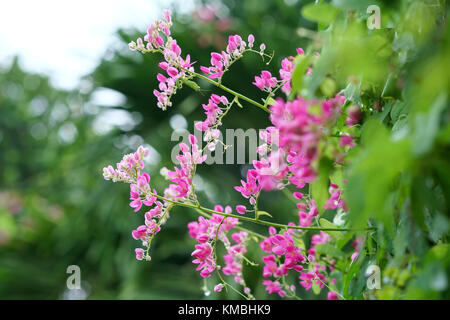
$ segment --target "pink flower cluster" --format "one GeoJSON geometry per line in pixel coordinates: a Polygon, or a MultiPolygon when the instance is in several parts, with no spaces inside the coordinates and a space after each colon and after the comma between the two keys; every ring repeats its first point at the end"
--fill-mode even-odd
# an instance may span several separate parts
{"type": "MultiPolygon", "coordinates": [[[[229,66],[236,60],[242,57],[242,55],[246,49],[247,43],[238,35],[231,35],[228,39],[228,43],[225,51],[220,52],[222,53],[212,52],[211,55],[211,67],[200,66],[201,71],[207,75],[211,79],[221,78],[224,73],[229,66]]],[[[253,35],[249,35],[248,40],[248,47],[252,48],[255,39],[253,35]]]]}
{"type": "MultiPolygon", "coordinates": [[[[263,276],[266,278],[274,276],[277,280],[287,275],[291,269],[300,272],[304,269],[302,265],[306,261],[305,257],[301,254],[301,249],[295,246],[293,238],[291,234],[293,231],[292,229],[282,234],[277,233],[276,229],[270,226],[269,231],[270,236],[264,239],[260,244],[261,249],[266,252],[271,254],[262,258],[263,263],[264,261],[263,276]]],[[[266,286],[266,290],[270,293],[274,292],[279,294],[282,297],[287,293],[279,288],[279,281],[267,281],[267,280],[262,283],[266,286]]]]}
{"type": "Polygon", "coordinates": [[[148,156],[149,152],[147,148],[140,146],[135,153],[126,154],[120,162],[116,164],[116,170],[110,165],[107,167],[103,168],[103,176],[105,180],[111,180],[116,183],[117,181],[130,183],[134,181],[134,177],[140,174],[140,172],[144,167],[144,158],[148,156]]]}
{"type": "MultiPolygon", "coordinates": [[[[273,125],[260,133],[260,135],[266,143],[258,147],[258,153],[263,154],[269,150],[267,157],[253,163],[253,168],[247,172],[247,181],[241,180],[241,186],[234,187],[244,197],[250,199],[250,203],[254,204],[254,198],[261,189],[268,191],[278,188],[284,188],[286,182],[291,183],[301,190],[307,183],[311,183],[316,177],[315,163],[318,158],[318,147],[320,140],[326,140],[331,127],[335,123],[345,99],[342,95],[336,97],[322,102],[314,101],[307,101],[301,98],[286,102],[281,99],[277,99],[275,104],[270,107],[271,113],[270,117],[273,125]]],[[[319,213],[313,200],[305,204],[299,204],[300,226],[309,226],[313,217],[319,213]]]]}
{"type": "MultiPolygon", "coordinates": [[[[284,93],[289,94],[291,91],[291,81],[292,73],[294,69],[294,66],[293,57],[287,57],[282,60],[281,64],[281,68],[279,71],[281,80],[283,84],[282,88],[281,89],[284,93]]],[[[300,47],[299,49],[303,51],[300,47]]]]}
{"type": "Polygon", "coordinates": [[[276,281],[269,280],[265,280],[262,282],[265,287],[266,287],[266,290],[269,294],[276,293],[281,297],[285,297],[286,295],[286,291],[282,289],[280,282],[276,280],[276,281]]]}
{"type": "Polygon", "coordinates": [[[272,75],[269,71],[263,70],[260,76],[255,76],[255,81],[251,84],[253,84],[261,90],[264,91],[270,92],[271,90],[277,86],[278,82],[277,78],[272,76],[272,75]]]}
{"type": "Polygon", "coordinates": [[[164,75],[160,73],[156,76],[159,82],[159,91],[155,89],[153,92],[158,100],[157,106],[164,110],[172,105],[170,99],[172,95],[176,93],[177,87],[177,80],[182,79],[189,79],[189,75],[185,71],[194,71],[189,53],[184,60],[181,55],[181,49],[176,40],[172,38],[170,28],[172,25],[171,14],[169,10],[164,10],[164,19],[156,21],[150,25],[144,38],[138,38],[136,43],[133,41],[128,44],[131,50],[138,50],[143,53],[152,52],[162,52],[165,60],[158,65],[168,74],[164,75]],[[143,44],[146,40],[146,45],[143,44]]]}
{"type": "Polygon", "coordinates": [[[360,106],[356,105],[351,105],[353,106],[349,106],[346,111],[348,116],[348,117],[346,120],[346,124],[348,124],[350,126],[355,124],[359,122],[363,115],[360,106]]]}
{"type": "Polygon", "coordinates": [[[197,165],[202,163],[206,160],[207,156],[202,154],[202,152],[197,143],[197,138],[190,133],[189,138],[190,147],[184,143],[180,143],[179,146],[182,154],[177,155],[176,158],[179,162],[180,167],[175,167],[173,171],[167,170],[165,174],[167,179],[173,182],[165,189],[164,196],[173,200],[180,201],[187,200],[192,193],[192,174],[196,166],[197,165]]]}
{"type": "Polygon", "coordinates": [[[329,191],[330,195],[331,195],[329,199],[327,201],[324,206],[324,209],[334,209],[341,208],[345,211],[347,211],[347,208],[345,204],[344,199],[341,198],[341,191],[337,189],[340,188],[335,184],[330,184],[329,191]]]}
{"type": "Polygon", "coordinates": [[[308,260],[311,261],[315,261],[316,259],[315,255],[316,255],[315,245],[320,244],[324,244],[331,241],[331,237],[326,233],[321,231],[319,234],[316,234],[312,236],[311,241],[311,245],[309,250],[308,251],[308,260]]]}
{"type": "MultiPolygon", "coordinates": [[[[156,190],[151,191],[150,184],[150,177],[148,173],[142,171],[144,168],[144,159],[149,153],[149,149],[140,146],[135,153],[131,153],[124,156],[122,160],[116,165],[117,169],[115,169],[111,166],[104,168],[103,172],[105,180],[122,181],[130,184],[130,205],[136,213],[141,209],[143,205],[150,207],[155,206],[145,213],[145,224],[132,231],[132,235],[135,240],[141,240],[143,247],[149,247],[152,237],[161,230],[161,225],[165,220],[162,219],[165,208],[165,204],[157,200],[157,194],[156,190]]],[[[135,251],[137,260],[142,260],[144,257],[144,250],[138,247],[135,251]]],[[[147,255],[145,259],[150,260],[150,256],[147,255]]]]}
{"type": "MultiPolygon", "coordinates": [[[[281,68],[279,71],[280,77],[279,81],[275,76],[274,78],[269,71],[263,70],[260,76],[255,76],[255,80],[252,84],[259,88],[260,90],[270,92],[276,87],[278,83],[282,83],[281,90],[288,95],[291,91],[291,83],[292,73],[294,69],[294,56],[290,56],[283,59],[281,63],[281,68]]],[[[297,55],[304,55],[304,52],[302,48],[297,48],[297,55]]],[[[312,72],[308,68],[308,73],[312,72]]]]}
{"type": "Polygon", "coordinates": [[[321,290],[324,286],[326,281],[326,277],[322,274],[319,272],[325,270],[325,266],[317,264],[314,266],[314,271],[309,272],[305,273],[302,272],[300,276],[299,277],[300,281],[300,285],[304,287],[306,291],[307,290],[311,289],[314,283],[318,285],[321,290]]]}
{"type": "Polygon", "coordinates": [[[301,202],[297,204],[299,220],[299,225],[303,227],[307,227],[310,226],[314,218],[314,217],[318,216],[319,212],[315,202],[312,198],[311,200],[305,202],[301,202]]]}
{"type": "Polygon", "coordinates": [[[195,123],[195,128],[200,131],[208,131],[209,128],[219,126],[222,124],[218,121],[220,116],[223,112],[222,108],[219,107],[220,104],[227,106],[229,103],[225,96],[220,96],[213,93],[209,99],[208,104],[202,104],[202,106],[205,111],[206,117],[205,121],[199,121],[195,123]]]}
{"type": "MultiPolygon", "coordinates": [[[[255,197],[261,190],[270,191],[277,187],[281,189],[284,187],[282,181],[286,176],[288,172],[288,167],[283,157],[284,153],[282,150],[273,150],[264,159],[253,161],[253,169],[247,170],[247,181],[241,180],[241,186],[235,186],[234,189],[241,193],[243,197],[248,198],[251,204],[254,205],[256,201],[255,197]]],[[[266,143],[258,147],[257,150],[258,154],[263,155],[274,146],[277,147],[278,143],[278,130],[274,127],[269,127],[265,130],[260,131],[260,136],[266,143]]]]}
{"type": "MultiPolygon", "coordinates": [[[[327,281],[326,276],[322,273],[326,271],[326,266],[319,263],[315,263],[313,267],[309,272],[302,272],[299,277],[300,283],[306,290],[309,290],[315,282],[318,285],[319,289],[322,289],[327,281]]],[[[323,244],[327,243],[331,241],[331,237],[326,233],[321,231],[320,233],[312,236],[310,249],[308,251],[308,260],[310,264],[317,260],[315,246],[318,244],[323,244]]],[[[334,268],[331,266],[330,270],[334,268]]]]}
{"type": "Polygon", "coordinates": [[[352,242],[352,246],[355,248],[355,252],[352,254],[351,259],[353,261],[354,261],[358,258],[360,250],[362,249],[364,242],[364,236],[358,236],[355,241],[352,242]]]}
{"type": "MultiPolygon", "coordinates": [[[[235,244],[227,248],[227,253],[224,257],[225,265],[222,269],[222,272],[226,275],[234,275],[234,281],[239,284],[245,286],[245,282],[242,276],[242,264],[243,256],[247,251],[246,247],[246,243],[248,239],[248,233],[244,231],[240,231],[232,234],[232,239],[234,240],[235,244]]],[[[249,292],[247,289],[247,295],[249,292]]]]}
{"type": "MultiPolygon", "coordinates": [[[[207,219],[203,217],[199,217],[197,222],[190,222],[188,225],[189,233],[190,237],[197,240],[198,244],[196,244],[195,249],[191,256],[195,257],[193,263],[198,264],[197,270],[201,270],[200,275],[205,278],[210,277],[212,272],[216,269],[216,264],[212,245],[215,241],[220,240],[227,246],[229,246],[230,242],[226,235],[227,232],[235,227],[238,221],[236,218],[226,218],[217,214],[213,214],[211,218],[207,219]]],[[[223,206],[217,205],[215,207],[215,211],[224,212],[223,206]]],[[[230,213],[232,212],[231,207],[227,206],[225,212],[230,213]]]]}

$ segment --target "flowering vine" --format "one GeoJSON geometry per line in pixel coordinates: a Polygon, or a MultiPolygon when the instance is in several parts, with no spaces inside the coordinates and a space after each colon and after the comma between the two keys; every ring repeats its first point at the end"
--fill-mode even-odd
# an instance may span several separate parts
{"type": "MultiPolygon", "coordinates": [[[[316,199],[309,189],[319,179],[321,159],[326,158],[335,163],[344,163],[347,151],[355,145],[355,139],[348,133],[336,136],[335,129],[337,121],[343,118],[349,127],[357,124],[361,117],[359,107],[353,106],[344,113],[345,97],[340,95],[324,100],[307,100],[299,95],[288,101],[280,97],[272,99],[279,88],[288,96],[292,93],[292,76],[296,66],[294,57],[287,57],[282,60],[278,78],[266,70],[262,70],[254,79],[253,85],[268,94],[261,104],[223,85],[223,77],[233,64],[247,53],[256,53],[264,59],[274,57],[265,53],[265,44],[260,44],[259,50],[254,50],[255,36],[248,35],[246,43],[240,35],[229,35],[227,46],[222,52],[211,52],[210,66],[200,66],[201,74],[196,72],[189,53],[183,57],[181,48],[171,34],[172,21],[170,11],[164,11],[164,18],[156,21],[149,27],[145,36],[129,43],[130,49],[145,53],[161,53],[164,60],[159,63],[162,73],[157,73],[158,89],[154,90],[158,107],[163,109],[172,106],[171,97],[185,84],[197,90],[199,86],[192,80],[199,78],[206,80],[234,98],[229,100],[225,95],[211,94],[207,104],[202,105],[206,118],[193,124],[196,129],[204,132],[205,148],[193,134],[189,135],[189,144],[179,143],[178,165],[171,170],[162,170],[162,174],[171,183],[160,193],[151,186],[151,177],[144,169],[144,160],[149,154],[148,149],[141,147],[134,153],[125,155],[115,168],[111,166],[104,168],[103,174],[105,179],[130,184],[130,206],[135,212],[144,211],[144,224],[132,231],[132,237],[140,242],[142,247],[134,249],[138,260],[151,260],[150,254],[151,242],[164,226],[169,217],[170,210],[175,206],[191,208],[199,215],[198,220],[187,224],[189,236],[196,241],[192,257],[200,276],[206,279],[216,273],[221,282],[214,286],[215,293],[229,288],[247,299],[254,299],[252,291],[244,279],[243,269],[246,264],[255,267],[259,265],[246,257],[247,247],[252,241],[257,241],[263,253],[263,284],[269,294],[277,294],[281,297],[297,298],[296,284],[308,291],[312,288],[319,291],[325,287],[329,290],[327,299],[337,299],[341,297],[334,288],[336,280],[329,275],[337,267],[325,252],[316,249],[333,241],[331,233],[357,230],[332,225],[323,225],[318,222],[322,210],[340,210],[345,213],[348,209],[342,196],[342,185],[327,182],[329,197],[324,201],[316,199]],[[219,140],[222,121],[234,104],[241,106],[241,100],[268,112],[272,125],[259,133],[264,143],[256,148],[262,159],[253,161],[253,168],[247,171],[246,179],[234,188],[249,202],[235,207],[217,205],[212,209],[202,206],[198,200],[193,182],[197,167],[206,161],[205,149],[214,150],[219,140]],[[296,205],[298,212],[298,221],[282,224],[261,218],[267,213],[259,210],[258,201],[262,191],[283,190],[296,205]],[[241,226],[242,220],[270,227],[268,236],[257,233],[241,226]],[[225,254],[219,258],[217,248],[219,242],[225,247],[225,254]],[[223,276],[232,276],[235,285],[228,283],[223,276]],[[290,282],[289,274],[295,274],[296,282],[290,282]],[[307,236],[310,244],[309,249],[304,245],[307,236]]],[[[362,247],[364,239],[359,237],[351,260],[355,260],[362,247]]],[[[299,47],[296,54],[303,57],[306,53],[299,47]]],[[[306,75],[314,71],[309,66],[306,75]]]]}

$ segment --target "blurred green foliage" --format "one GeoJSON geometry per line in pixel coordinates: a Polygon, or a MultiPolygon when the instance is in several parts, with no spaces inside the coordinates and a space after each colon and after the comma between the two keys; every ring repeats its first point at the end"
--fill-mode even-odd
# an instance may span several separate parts
{"type": "MultiPolygon", "coordinates": [[[[342,89],[351,104],[361,105],[365,124],[351,133],[360,135],[361,145],[349,154],[351,166],[344,171],[324,165],[331,179],[347,180],[345,195],[352,213],[349,220],[356,226],[372,224],[378,227],[377,233],[367,235],[365,246],[355,263],[351,264],[347,253],[352,234],[330,233],[339,245],[335,247],[318,247],[325,254],[341,258],[335,277],[345,298],[449,298],[450,255],[447,242],[450,197],[449,142],[450,31],[445,19],[448,8],[445,1],[372,1],[350,0],[317,1],[248,1],[224,0],[215,3],[216,13],[211,15],[210,1],[198,1],[199,9],[192,14],[175,14],[174,35],[185,54],[189,53],[198,65],[208,63],[211,51],[223,50],[228,35],[253,33],[258,42],[265,42],[268,50],[275,50],[275,57],[269,66],[257,56],[247,56],[235,64],[223,80],[228,86],[256,100],[261,94],[251,83],[260,69],[266,69],[277,75],[282,57],[294,55],[297,47],[305,47],[306,57],[297,61],[293,82],[294,91],[309,98],[331,97],[342,89]],[[383,281],[381,290],[365,290],[365,270],[370,263],[381,266],[383,281]],[[382,29],[367,31],[367,6],[380,5],[382,29]],[[311,77],[303,77],[304,69],[311,65],[314,71],[311,77]]],[[[174,209],[168,222],[152,246],[152,263],[138,263],[133,251],[137,243],[130,234],[143,218],[128,208],[126,186],[104,182],[100,172],[104,166],[119,161],[123,153],[132,152],[141,142],[151,146],[153,159],[148,165],[155,188],[162,189],[166,183],[157,173],[163,167],[172,167],[171,153],[178,140],[170,140],[174,129],[183,130],[176,120],[185,119],[189,130],[193,131],[193,121],[203,119],[201,106],[216,89],[203,82],[201,93],[186,87],[173,99],[174,106],[165,112],[158,109],[152,91],[156,87],[159,57],[128,52],[127,43],[142,34],[144,30],[119,30],[121,43],[105,53],[105,57],[93,73],[87,76],[77,90],[66,92],[54,89],[45,77],[24,72],[16,61],[0,70],[0,298],[50,299],[71,297],[66,290],[66,268],[71,264],[80,265],[83,288],[92,299],[158,299],[239,298],[231,292],[205,296],[201,289],[202,280],[194,270],[190,255],[195,242],[187,236],[187,222],[197,219],[195,212],[181,208],[174,209]],[[113,107],[91,102],[99,88],[112,89],[126,96],[123,105],[113,107]],[[98,121],[115,113],[133,118],[131,126],[116,126],[105,134],[98,121]]],[[[199,167],[196,185],[201,202],[207,205],[241,203],[241,196],[233,189],[249,166],[229,165],[208,165],[199,167]]],[[[278,222],[296,221],[296,207],[281,191],[261,196],[260,208],[272,214],[278,222]]],[[[245,104],[243,109],[232,110],[225,120],[225,128],[264,128],[270,124],[266,114],[245,104]]],[[[256,269],[245,266],[244,273],[257,298],[266,297],[262,285],[261,266],[256,269]]],[[[250,248],[248,258],[259,263],[261,254],[255,243],[250,248]]],[[[325,293],[298,292],[303,299],[325,298],[325,293]]],[[[313,192],[320,196],[324,191],[319,184],[313,192]]],[[[207,285],[211,291],[216,280],[209,279],[207,285]]],[[[251,226],[257,231],[266,232],[265,228],[251,226]]],[[[332,223],[321,218],[321,226],[332,223]]],[[[324,218],[329,219],[332,213],[324,212],[324,218]]]]}
{"type": "MultiPolygon", "coordinates": [[[[344,193],[350,210],[349,223],[356,227],[364,227],[368,223],[377,227],[377,232],[365,234],[364,249],[352,266],[341,259],[337,266],[348,272],[335,272],[336,277],[343,280],[338,288],[346,298],[427,299],[450,298],[448,282],[450,267],[448,260],[448,240],[450,203],[449,110],[450,77],[448,71],[450,67],[450,29],[446,21],[448,6],[446,1],[335,1],[306,5],[302,11],[303,15],[318,23],[318,33],[302,32],[311,37],[310,51],[295,67],[304,71],[303,61],[313,60],[313,76],[305,76],[301,71],[295,80],[297,93],[312,98],[335,95],[340,88],[347,99],[347,110],[354,104],[362,106],[363,119],[361,127],[349,133],[358,137],[361,145],[349,153],[349,166],[343,171],[346,181],[344,193]],[[383,280],[380,290],[365,290],[366,267],[373,264],[380,266],[383,280]],[[368,30],[366,22],[371,13],[364,9],[373,4],[379,5],[381,15],[381,29],[368,30]],[[320,57],[313,55],[320,48],[320,57]]],[[[348,132],[343,122],[336,132],[348,132]]],[[[341,175],[342,169],[338,167],[333,170],[341,175]]]]}

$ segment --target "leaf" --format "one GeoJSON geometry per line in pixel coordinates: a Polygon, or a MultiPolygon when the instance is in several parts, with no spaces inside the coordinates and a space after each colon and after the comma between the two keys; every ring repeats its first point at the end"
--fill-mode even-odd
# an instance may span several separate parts
{"type": "Polygon", "coordinates": [[[292,92],[294,95],[298,93],[303,89],[304,81],[304,77],[306,73],[309,66],[310,56],[308,55],[300,55],[295,58],[294,63],[295,65],[292,77],[292,92]]]}
{"type": "Polygon", "coordinates": [[[389,231],[393,231],[394,200],[392,191],[394,183],[399,175],[403,172],[408,169],[411,161],[410,145],[410,141],[406,138],[394,141],[386,127],[378,121],[374,120],[370,120],[363,125],[361,140],[361,148],[359,148],[352,159],[352,163],[348,169],[347,182],[344,192],[344,196],[350,209],[348,216],[354,227],[362,227],[366,226],[368,218],[375,217],[381,220],[389,231]]]}
{"type": "MultiPolygon", "coordinates": [[[[331,222],[323,218],[320,218],[319,221],[320,226],[324,228],[339,228],[331,222]]],[[[335,239],[337,240],[343,238],[343,235],[341,231],[324,231],[335,239]]]]}
{"type": "Polygon", "coordinates": [[[348,296],[349,292],[350,284],[351,282],[359,272],[365,273],[364,272],[366,271],[361,268],[366,258],[366,250],[362,247],[355,261],[351,261],[349,265],[349,268],[347,273],[344,277],[343,286],[344,290],[344,296],[348,296]]]}
{"type": "Polygon", "coordinates": [[[273,97],[268,97],[266,101],[265,102],[266,104],[270,106],[275,104],[276,103],[275,99],[271,98],[273,97]]]}
{"type": "Polygon", "coordinates": [[[320,88],[325,97],[331,97],[335,95],[336,89],[336,83],[332,78],[328,77],[326,77],[320,86],[320,88]]]}
{"type": "Polygon", "coordinates": [[[383,110],[379,113],[374,115],[373,118],[378,120],[382,122],[386,119],[386,117],[389,113],[391,110],[392,105],[393,105],[392,101],[388,101],[383,107],[383,110]]]}
{"type": "Polygon", "coordinates": [[[335,52],[331,49],[325,46],[322,50],[322,52],[319,58],[315,58],[316,60],[314,63],[314,71],[309,75],[302,78],[305,83],[305,85],[308,89],[304,96],[306,96],[312,100],[315,96],[315,92],[322,82],[324,78],[330,71],[333,67],[336,60],[335,52]]]}
{"type": "Polygon", "coordinates": [[[317,253],[328,255],[335,257],[342,257],[345,255],[344,254],[341,250],[334,246],[327,243],[323,243],[325,244],[318,244],[314,247],[317,253]]]}
{"type": "Polygon", "coordinates": [[[311,193],[312,197],[316,203],[320,214],[324,211],[324,206],[327,200],[329,199],[330,195],[328,191],[329,183],[329,176],[333,166],[333,161],[326,157],[324,157],[319,161],[318,178],[311,183],[311,193]]]}
{"type": "Polygon", "coordinates": [[[261,216],[266,215],[264,216],[268,216],[272,218],[273,218],[273,216],[267,212],[265,211],[257,211],[256,216],[258,218],[261,216]]]}
{"type": "Polygon", "coordinates": [[[374,4],[378,4],[379,1],[371,0],[333,0],[332,2],[334,6],[346,9],[353,9],[366,10],[367,7],[374,4]]]}
{"type": "Polygon", "coordinates": [[[335,168],[335,169],[331,175],[330,177],[331,183],[335,184],[342,188],[343,184],[343,171],[341,167],[337,167],[339,168],[335,168]]]}
{"type": "Polygon", "coordinates": [[[199,91],[200,90],[200,86],[195,82],[190,80],[186,80],[184,79],[182,80],[184,84],[185,84],[191,88],[196,91],[199,91]]]}
{"type": "Polygon", "coordinates": [[[313,289],[314,294],[318,295],[320,292],[320,287],[318,283],[315,282],[317,281],[314,281],[312,287],[312,291],[313,289]]]}
{"type": "Polygon", "coordinates": [[[335,8],[331,5],[327,3],[321,3],[317,4],[311,3],[302,8],[301,12],[304,17],[309,20],[326,25],[329,25],[333,21],[337,14],[338,14],[339,10],[335,8]]]}
{"type": "Polygon", "coordinates": [[[361,82],[358,82],[358,84],[356,84],[351,81],[350,81],[346,88],[344,90],[344,95],[347,99],[356,104],[361,104],[361,82]]]}
{"type": "Polygon", "coordinates": [[[438,132],[439,128],[439,123],[441,119],[440,115],[443,110],[447,107],[447,95],[443,93],[437,97],[432,106],[428,112],[421,112],[415,115],[414,119],[413,142],[413,151],[415,155],[421,155],[425,153],[430,151],[433,146],[435,138],[438,132]]]}
{"type": "Polygon", "coordinates": [[[404,102],[398,99],[392,107],[390,114],[391,119],[393,123],[397,122],[402,115],[407,115],[409,111],[408,105],[404,102]]]}
{"type": "Polygon", "coordinates": [[[294,237],[294,242],[295,246],[302,249],[302,250],[306,251],[306,247],[304,242],[303,239],[302,239],[298,237],[294,237]]]}

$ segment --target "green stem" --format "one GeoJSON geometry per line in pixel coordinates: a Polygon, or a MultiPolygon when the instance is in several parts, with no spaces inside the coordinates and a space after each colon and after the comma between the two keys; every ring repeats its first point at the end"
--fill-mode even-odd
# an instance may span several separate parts
{"type": "MultiPolygon", "coordinates": [[[[237,229],[243,231],[247,232],[252,235],[259,238],[264,239],[267,237],[263,235],[253,231],[249,230],[246,228],[238,226],[236,226],[237,229]]],[[[201,215],[205,217],[206,218],[210,219],[211,217],[212,216],[204,212],[199,209],[195,209],[199,215],[201,215]]]]}
{"type": "Polygon", "coordinates": [[[207,77],[193,71],[188,71],[190,70],[181,67],[181,69],[197,77],[209,82],[219,88],[233,95],[238,98],[246,101],[260,108],[268,113],[270,113],[269,109],[265,106],[241,94],[225,86],[220,83],[213,80],[207,77]]]}
{"type": "Polygon", "coordinates": [[[359,231],[374,230],[377,229],[373,227],[357,229],[347,228],[333,228],[311,227],[291,226],[284,224],[275,223],[271,222],[243,216],[232,214],[228,214],[223,212],[219,212],[208,208],[203,207],[199,205],[190,204],[190,203],[179,202],[160,196],[156,194],[150,193],[150,195],[154,196],[161,200],[184,207],[201,210],[208,213],[221,215],[225,217],[229,217],[236,218],[240,220],[247,221],[263,225],[276,227],[280,228],[295,229],[302,230],[325,231],[342,231],[340,232],[349,231],[359,231]]]}

